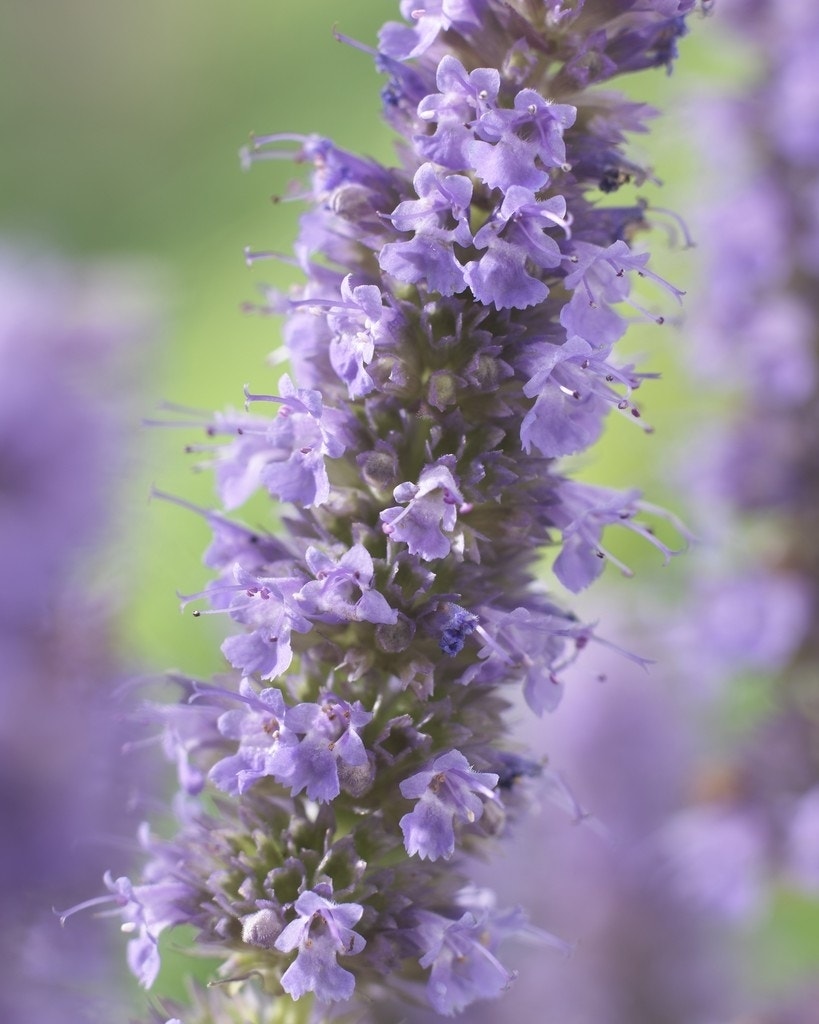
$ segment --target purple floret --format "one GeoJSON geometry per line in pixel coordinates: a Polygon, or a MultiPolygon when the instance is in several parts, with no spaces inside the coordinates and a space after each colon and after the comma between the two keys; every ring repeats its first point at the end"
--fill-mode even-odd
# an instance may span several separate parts
{"type": "Polygon", "coordinates": [[[584,589],[599,575],[606,560],[618,566],[624,575],[631,576],[633,572],[600,543],[604,527],[617,524],[637,533],[659,550],[667,560],[676,552],[654,535],[651,529],[636,518],[641,511],[650,511],[668,518],[686,539],[689,535],[674,518],[640,500],[640,493],[635,490],[622,492],[571,481],[563,481],[560,490],[560,501],[553,510],[554,521],[562,530],[563,542],[561,551],[554,563],[554,572],[562,584],[574,592],[584,589]]]}
{"type": "Polygon", "coordinates": [[[310,623],[295,605],[293,600],[301,580],[257,577],[236,565],[234,572],[237,584],[244,588],[230,603],[229,614],[237,622],[251,627],[248,632],[229,637],[222,643],[222,651],[228,661],[244,675],[259,674],[262,679],[272,679],[284,672],[290,665],[293,655],[290,639],[291,631],[307,632],[310,628],[310,623]]]}
{"type": "Polygon", "coordinates": [[[347,621],[364,621],[376,624],[395,624],[399,613],[390,607],[383,595],[373,589],[374,575],[373,559],[364,546],[359,544],[353,546],[336,561],[313,546],[306,551],[305,560],[316,579],[305,584],[295,597],[298,605],[311,620],[329,623],[341,623],[347,621]]]}
{"type": "Polygon", "coordinates": [[[221,715],[218,722],[219,732],[227,739],[238,741],[238,752],[217,762],[210,770],[209,777],[214,784],[224,791],[233,794],[241,794],[262,777],[272,777],[283,782],[287,780],[292,768],[289,749],[297,743],[297,736],[285,728],[284,721],[287,708],[281,691],[273,686],[258,693],[247,679],[242,679],[238,696],[244,703],[244,708],[228,710],[221,715]]]}
{"type": "Polygon", "coordinates": [[[299,951],[296,958],[281,978],[282,987],[296,1000],[310,991],[322,1002],[346,1000],[352,996],[355,986],[354,974],[338,965],[338,955],[350,956],[360,953],[366,945],[364,938],[353,929],[363,915],[363,907],[355,902],[338,904],[309,889],[300,895],[293,906],[299,917],[287,925],[276,940],[275,948],[283,952],[299,951]]]}
{"type": "Polygon", "coordinates": [[[454,245],[468,246],[472,240],[467,214],[472,195],[472,184],[468,177],[460,175],[442,175],[432,163],[424,163],[416,173],[412,183],[420,199],[401,202],[392,213],[391,220],[397,231],[414,233],[413,240],[387,243],[379,253],[379,264],[385,272],[406,283],[425,283],[427,289],[445,296],[461,291],[464,287],[463,269],[454,252],[454,245]]]}
{"type": "Polygon", "coordinates": [[[325,458],[340,458],[349,443],[349,425],[346,416],[337,410],[325,407],[320,391],[297,388],[285,374],[279,382],[281,396],[246,394],[247,401],[275,402],[281,405],[278,415],[272,420],[246,415],[217,415],[206,429],[208,435],[229,434],[237,439],[220,447],[214,459],[218,489],[225,508],[231,510],[243,505],[261,486],[282,500],[308,507],[325,503],[329,494],[329,481],[325,464],[325,458]]]}
{"type": "Polygon", "coordinates": [[[452,857],[455,848],[454,819],[471,824],[483,815],[484,801],[495,799],[494,791],[498,781],[496,773],[476,773],[460,751],[453,750],[435,759],[429,768],[410,777],[399,784],[402,796],[418,801],[414,810],[403,816],[400,823],[407,852],[411,855],[418,854],[420,858],[433,860],[452,857]]]}
{"type": "Polygon", "coordinates": [[[260,471],[260,484],[283,501],[289,501],[306,507],[323,504],[329,496],[329,483],[325,462],[325,458],[338,459],[344,452],[349,442],[346,418],[338,411],[324,407],[320,391],[295,388],[286,374],[279,383],[281,398],[248,395],[248,400],[268,400],[281,402],[282,406],[277,417],[269,427],[265,436],[268,457],[260,471]]]}
{"type": "Polygon", "coordinates": [[[407,59],[420,56],[430,48],[442,32],[456,25],[465,29],[471,28],[480,29],[482,13],[486,6],[486,0],[431,0],[420,8],[414,0],[402,0],[400,9],[403,16],[417,25],[414,29],[399,23],[390,22],[383,27],[379,35],[379,42],[382,52],[397,59],[407,59]]]}
{"type": "Polygon", "coordinates": [[[366,368],[373,358],[376,349],[389,344],[392,339],[392,326],[397,317],[395,311],[384,305],[382,292],[377,286],[369,284],[352,285],[352,275],[347,275],[341,283],[340,291],[341,303],[332,306],[327,316],[327,323],[332,335],[329,347],[330,361],[339,378],[347,387],[350,399],[360,398],[370,392],[374,386],[373,381],[366,368]]]}
{"type": "Polygon", "coordinates": [[[554,457],[576,453],[588,447],[599,438],[606,414],[613,408],[629,415],[646,430],[651,430],[641,422],[639,411],[630,400],[631,394],[648,375],[635,373],[630,366],[616,367],[579,336],[571,336],[561,346],[545,343],[526,361],[533,372],[532,378],[524,387],[524,394],[537,400],[524,418],[521,427],[521,441],[526,452],[536,448],[544,455],[554,457]]]}
{"type": "Polygon", "coordinates": [[[370,722],[373,716],[363,708],[359,700],[351,704],[329,693],[321,703],[301,703],[288,710],[285,719],[286,728],[302,738],[287,752],[291,765],[287,780],[294,795],[306,789],[308,798],[321,802],[332,801],[341,791],[339,776],[339,762],[352,767],[366,766],[368,762],[367,750],[357,731],[370,722]]]}
{"type": "Polygon", "coordinates": [[[442,166],[457,170],[467,167],[466,145],[475,139],[473,127],[476,120],[495,104],[500,86],[500,74],[495,68],[479,68],[468,73],[461,62],[448,53],[440,61],[436,75],[436,84],[439,91],[424,98],[418,106],[418,117],[436,127],[432,135],[417,137],[415,141],[419,151],[427,159],[442,166]]]}
{"type": "Polygon", "coordinates": [[[513,185],[536,191],[549,181],[549,169],[566,164],[566,148],[562,133],[574,124],[577,112],[574,106],[551,103],[532,89],[523,89],[515,96],[514,109],[492,109],[481,117],[476,128],[479,138],[468,146],[468,156],[477,174],[489,187],[501,189],[505,194],[513,185]]]}
{"type": "Polygon", "coordinates": [[[562,257],[559,245],[543,230],[557,226],[566,228],[566,203],[562,196],[553,197],[545,202],[538,202],[533,192],[517,185],[510,188],[494,216],[475,235],[474,244],[477,249],[486,251],[480,258],[465,265],[464,278],[479,302],[499,308],[526,308],[543,302],[549,294],[549,287],[530,272],[559,266],[562,257]]]}
{"type": "Polygon", "coordinates": [[[182,882],[170,881],[134,886],[128,877],[113,878],[110,874],[106,874],[104,882],[113,895],[123,919],[123,931],[137,934],[128,942],[127,959],[129,968],[144,988],[152,987],[159,972],[160,960],[158,945],[159,936],[167,928],[186,923],[190,920],[189,905],[193,895],[189,886],[182,882]]]}
{"type": "Polygon", "coordinates": [[[444,456],[422,471],[417,484],[406,482],[394,489],[394,499],[406,506],[388,508],[380,515],[384,532],[394,541],[406,543],[410,554],[417,554],[426,561],[444,557],[449,553],[452,541],[448,535],[456,528],[458,511],[465,511],[464,499],[452,471],[455,461],[451,456],[444,456]]]}

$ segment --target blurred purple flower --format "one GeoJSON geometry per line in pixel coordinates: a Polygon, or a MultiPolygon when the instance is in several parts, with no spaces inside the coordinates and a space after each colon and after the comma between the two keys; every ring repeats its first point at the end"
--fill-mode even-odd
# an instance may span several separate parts
{"type": "Polygon", "coordinates": [[[121,751],[128,733],[113,693],[124,671],[115,654],[113,628],[120,601],[113,583],[93,586],[89,581],[88,561],[104,554],[119,491],[132,467],[127,435],[133,430],[141,359],[156,328],[149,291],[134,273],[68,264],[53,257],[3,245],[0,254],[0,555],[9,582],[0,595],[0,818],[0,898],[4,924],[0,938],[0,1019],[9,1024],[89,1024],[117,1006],[109,946],[90,921],[73,921],[69,933],[62,933],[51,907],[67,908],[95,888],[103,872],[111,839],[133,829],[129,805],[144,778],[141,759],[121,751]]]}

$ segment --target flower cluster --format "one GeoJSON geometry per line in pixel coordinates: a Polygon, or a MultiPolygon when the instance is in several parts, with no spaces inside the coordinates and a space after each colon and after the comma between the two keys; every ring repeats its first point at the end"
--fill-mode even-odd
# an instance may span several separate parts
{"type": "Polygon", "coordinates": [[[448,1015],[505,991],[514,976],[497,955],[504,937],[537,932],[468,883],[463,858],[500,832],[517,802],[517,779],[538,775],[540,766],[514,752],[502,718],[511,696],[520,691],[537,714],[557,707],[564,670],[594,634],[535,581],[539,549],[555,546],[554,576],[572,592],[591,584],[611,557],[601,538],[612,524],[639,534],[668,558],[674,552],[641,517],[659,515],[632,490],[614,491],[568,479],[555,462],[595,443],[612,408],[642,424],[632,395],[646,376],[612,354],[632,315],[662,323],[645,305],[680,294],[650,271],[633,238],[646,226],[646,203],[611,198],[623,186],[648,176],[624,151],[627,133],[643,130],[652,109],[597,87],[626,72],[670,66],[694,0],[640,0],[530,3],[495,0],[443,0],[420,10],[403,0],[404,22],[385,25],[374,57],[387,77],[383,114],[403,140],[400,165],[389,169],[312,135],[257,137],[244,154],[246,163],[289,157],[313,169],[296,252],[307,282],[290,295],[267,293],[266,309],[287,314],[284,332],[291,369],[272,394],[246,392],[246,410],[204,422],[206,445],[223,511],[199,510],[214,532],[205,560],[217,576],[198,600],[239,627],[221,646],[230,671],[214,683],[179,678],[183,700],[156,709],[182,790],[180,831],[170,840],[144,833],[147,862],[140,882],[109,878],[110,898],[130,932],[129,962],[144,986],[156,980],[161,932],[181,924],[194,925],[202,949],[222,958],[222,980],[252,979],[259,992],[326,1003],[422,996],[437,1014],[448,1015]],[[260,492],[292,505],[277,536],[228,516],[260,492]],[[272,402],[273,416],[254,410],[272,402]]]}

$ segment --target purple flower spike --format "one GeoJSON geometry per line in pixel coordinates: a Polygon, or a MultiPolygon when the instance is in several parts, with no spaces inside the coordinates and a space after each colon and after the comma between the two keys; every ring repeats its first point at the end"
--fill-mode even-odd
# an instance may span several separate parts
{"type": "Polygon", "coordinates": [[[411,855],[418,854],[420,858],[433,860],[452,857],[455,847],[453,818],[470,824],[480,818],[483,812],[483,801],[495,799],[494,791],[498,781],[496,773],[476,773],[460,751],[453,750],[435,759],[431,767],[408,778],[400,784],[401,793],[406,798],[419,800],[414,810],[403,816],[400,823],[407,852],[411,855]]]}
{"type": "Polygon", "coordinates": [[[349,999],[354,991],[355,979],[352,973],[338,965],[338,955],[351,956],[360,953],[366,945],[364,938],[353,929],[363,915],[363,907],[356,903],[337,904],[309,889],[301,894],[294,905],[298,918],[287,925],[276,940],[275,948],[283,952],[298,950],[297,957],[281,978],[283,988],[296,1000],[310,991],[322,1002],[331,1002],[349,999]]]}
{"type": "Polygon", "coordinates": [[[165,844],[164,872],[197,881],[192,922],[209,950],[223,951],[222,977],[237,980],[235,1007],[215,993],[188,1024],[211,1024],[234,1017],[262,1022],[290,1011],[266,993],[315,994],[317,1020],[337,1016],[319,1004],[355,1000],[340,1016],[400,1019],[410,999],[446,1016],[503,991],[513,977],[494,953],[502,934],[526,932],[520,923],[465,899],[472,870],[544,787],[577,817],[568,787],[530,758],[513,755],[506,714],[519,694],[538,715],[556,709],[563,692],[562,672],[595,636],[571,611],[556,607],[538,563],[545,549],[555,548],[555,578],[578,591],[602,570],[601,533],[610,523],[623,525],[670,555],[636,515],[664,515],[630,491],[609,491],[567,479],[555,460],[589,447],[612,408],[639,422],[630,394],[646,376],[618,363],[611,350],[628,325],[622,309],[639,277],[668,288],[627,242],[649,227],[647,205],[611,196],[622,184],[650,177],[627,152],[628,134],[644,130],[646,105],[584,85],[669,58],[685,0],[428,0],[401,0],[405,24],[386,25],[376,51],[339,36],[370,55],[386,77],[382,112],[401,140],[394,166],[355,157],[320,136],[274,134],[256,138],[244,152],[246,165],[287,157],[308,170],[289,196],[307,202],[292,261],[305,278],[286,292],[266,289],[262,313],[285,315],[283,357],[293,367],[278,396],[245,396],[280,405],[275,419],[229,413],[205,428],[228,443],[202,445],[215,469],[222,506],[237,509],[261,490],[293,505],[283,516],[253,508],[270,533],[205,511],[215,536],[206,558],[218,575],[200,596],[240,628],[221,647],[232,668],[222,686],[198,689],[190,722],[169,715],[167,745],[185,783],[180,840],[165,844]],[[354,977],[341,958],[356,953],[354,977]],[[203,780],[222,791],[210,800],[203,780]]]}

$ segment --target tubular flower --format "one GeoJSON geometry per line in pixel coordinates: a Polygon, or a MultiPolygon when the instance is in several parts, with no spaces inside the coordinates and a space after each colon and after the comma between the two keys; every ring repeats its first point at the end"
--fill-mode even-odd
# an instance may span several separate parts
{"type": "MultiPolygon", "coordinates": [[[[414,995],[445,1015],[502,992],[513,978],[496,954],[500,940],[528,930],[521,916],[470,903],[465,855],[481,850],[514,810],[513,783],[537,776],[539,766],[513,755],[502,717],[509,696],[522,690],[537,713],[557,707],[563,669],[593,637],[593,631],[547,595],[535,578],[536,555],[545,544],[558,548],[558,578],[572,591],[588,585],[609,557],[600,542],[605,526],[624,525],[663,549],[639,516],[657,513],[636,494],[581,486],[557,470],[555,460],[592,444],[612,406],[639,418],[630,398],[643,376],[619,365],[612,349],[626,330],[623,303],[660,324],[630,292],[645,281],[677,300],[680,294],[650,273],[632,241],[646,223],[646,204],[598,205],[619,183],[648,177],[624,152],[625,132],[641,130],[650,108],[592,89],[621,72],[668,65],[694,0],[528,4],[495,0],[443,1],[420,9],[402,2],[404,21],[385,25],[373,57],[386,76],[384,116],[404,140],[400,166],[389,168],[352,155],[317,135],[257,137],[244,153],[245,165],[288,156],[314,169],[296,251],[307,282],[286,296],[268,292],[269,309],[286,313],[284,334],[292,370],[273,395],[246,394],[248,401],[274,403],[276,415],[229,414],[203,424],[223,506],[234,511],[258,491],[294,504],[277,540],[214,512],[203,513],[215,532],[206,559],[218,575],[200,598],[238,627],[221,648],[234,673],[218,685],[188,684],[190,726],[163,709],[167,750],[195,791],[207,775],[219,792],[204,810],[187,801],[179,834],[172,840],[151,839],[148,872],[155,879],[169,863],[186,894],[172,909],[199,930],[202,947],[222,957],[221,979],[252,979],[267,994],[314,995],[317,1003],[414,995]]],[[[140,886],[146,920],[168,916],[150,907],[152,889],[140,886]]]]}

